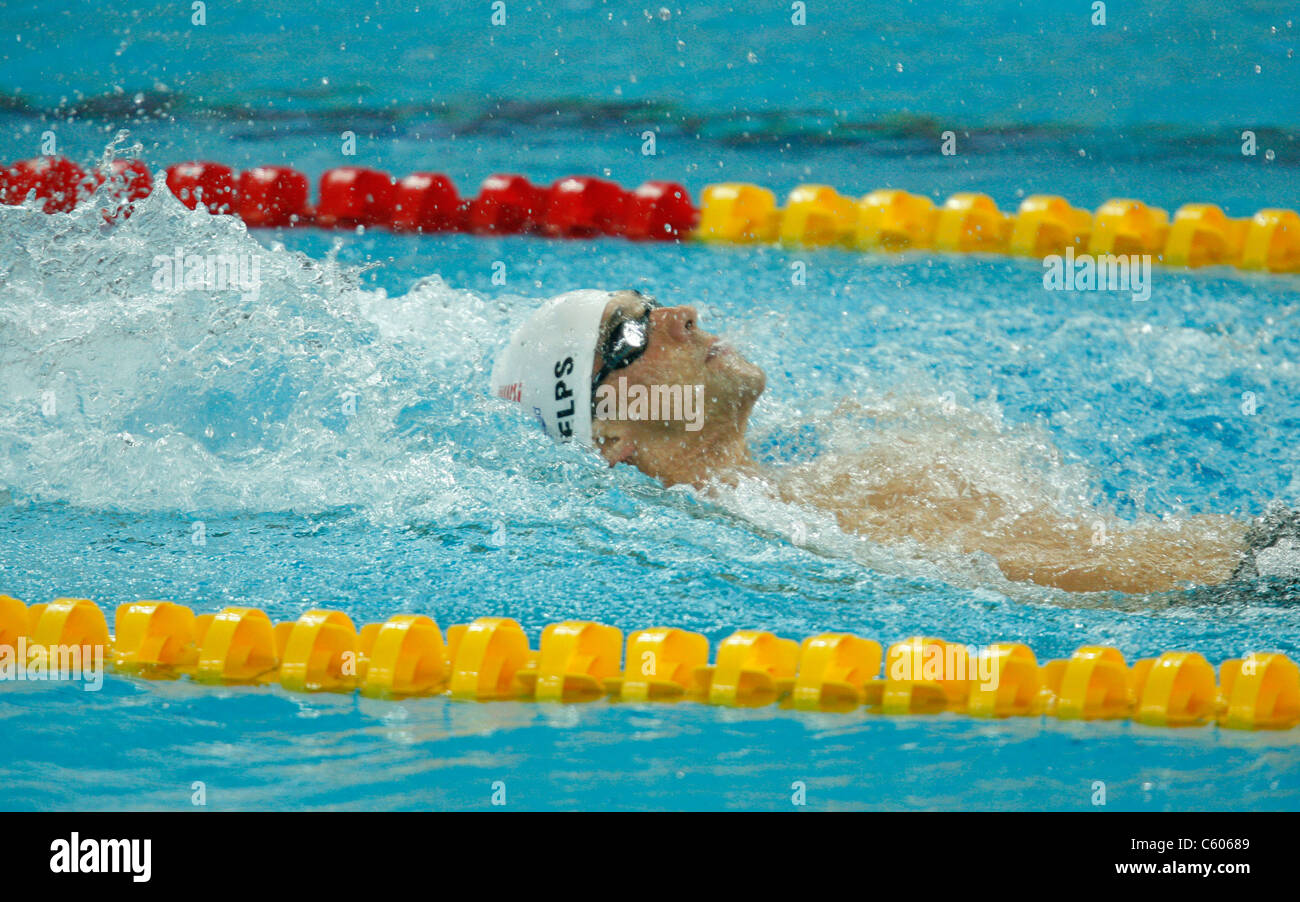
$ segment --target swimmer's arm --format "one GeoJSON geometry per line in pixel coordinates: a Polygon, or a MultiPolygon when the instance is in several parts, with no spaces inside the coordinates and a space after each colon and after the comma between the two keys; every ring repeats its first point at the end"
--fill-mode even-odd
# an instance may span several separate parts
{"type": "Polygon", "coordinates": [[[841,473],[832,479],[787,479],[778,485],[783,501],[810,504],[835,515],[841,528],[888,544],[911,540],[929,548],[989,553],[1007,578],[1074,591],[1146,592],[1173,589],[1186,584],[1213,585],[1226,582],[1241,559],[1246,524],[1225,516],[1202,516],[1140,524],[1125,523],[1106,516],[1067,517],[1047,509],[1024,513],[1013,512],[998,495],[971,491],[960,496],[933,497],[929,486],[898,479],[875,485],[868,494],[853,490],[851,473],[841,473]]]}
{"type": "Polygon", "coordinates": [[[990,550],[1006,577],[1072,591],[1119,591],[1133,593],[1171,590],[1189,585],[1216,585],[1228,581],[1243,554],[1245,524],[1222,516],[1194,516],[1182,520],[1132,524],[1047,519],[1018,536],[1019,530],[990,540],[990,550]]]}

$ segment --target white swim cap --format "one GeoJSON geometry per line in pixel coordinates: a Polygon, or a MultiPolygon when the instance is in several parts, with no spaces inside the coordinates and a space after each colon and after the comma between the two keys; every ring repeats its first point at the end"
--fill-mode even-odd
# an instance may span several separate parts
{"type": "Polygon", "coordinates": [[[530,407],[550,436],[562,443],[573,440],[591,445],[591,382],[595,352],[604,310],[613,293],[601,290],[577,290],[551,298],[516,330],[495,364],[491,378],[492,394],[530,407]]]}

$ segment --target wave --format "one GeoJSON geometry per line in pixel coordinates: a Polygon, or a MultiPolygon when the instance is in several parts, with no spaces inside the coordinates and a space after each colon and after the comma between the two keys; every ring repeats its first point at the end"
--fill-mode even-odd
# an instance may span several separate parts
{"type": "MultiPolygon", "coordinates": [[[[428,276],[399,297],[363,286],[360,269],[257,243],[238,220],[185,209],[168,191],[155,191],[118,225],[103,222],[100,195],[70,214],[46,215],[29,206],[0,208],[0,422],[0,481],[18,501],[61,501],[94,509],[161,510],[319,510],[342,507],[433,516],[448,504],[491,503],[499,486],[487,463],[495,457],[490,435],[505,406],[484,398],[485,359],[508,319],[507,307],[428,276]],[[235,261],[257,276],[257,285],[173,280],[176,257],[235,261]]],[[[554,452],[538,440],[538,458],[554,452]]]]}

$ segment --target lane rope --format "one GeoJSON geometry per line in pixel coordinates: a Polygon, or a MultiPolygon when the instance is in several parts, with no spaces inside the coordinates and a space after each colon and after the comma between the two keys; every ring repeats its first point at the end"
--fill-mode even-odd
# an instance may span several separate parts
{"type": "MultiPolygon", "coordinates": [[[[163,178],[168,188],[191,210],[200,204],[213,214],[235,214],[251,227],[383,228],[406,233],[538,234],[557,238],[622,237],[631,240],[689,240],[735,244],[780,244],[792,247],[839,247],[867,252],[929,250],[951,253],[986,253],[1043,258],[1053,255],[1149,255],[1155,263],[1190,268],[1221,265],[1268,273],[1300,273],[1300,215],[1290,209],[1266,208],[1245,219],[1230,218],[1214,203],[1186,203],[1173,213],[1132,199],[1109,199],[1093,212],[1075,207],[1058,195],[1031,195],[1013,213],[1002,212],[987,194],[960,191],[938,207],[930,198],[895,189],[875,190],[855,200],[826,185],[800,185],[779,205],[772,191],[746,182],[706,186],[698,209],[681,183],[651,180],[630,191],[606,179],[576,175],[541,188],[519,174],[491,174],[473,197],[462,197],[448,176],[422,171],[398,179],[371,167],[341,166],[322,173],[315,205],[311,204],[308,176],[288,166],[260,166],[239,173],[217,162],[193,161],[169,166],[163,178]]],[[[130,215],[130,202],[148,195],[155,179],[140,159],[114,159],[105,171],[88,172],[64,157],[41,157],[12,164],[0,171],[0,202],[17,205],[33,194],[47,212],[67,212],[109,177],[120,187],[121,204],[105,216],[130,215]]]]}
{"type": "Polygon", "coordinates": [[[118,606],[111,635],[103,612],[91,600],[65,598],[29,606],[9,596],[0,596],[0,679],[15,680],[88,666],[96,654],[117,673],[149,679],[180,679],[227,685],[279,685],[291,692],[342,692],[387,699],[442,695],[465,700],[694,702],[743,707],[777,704],[797,709],[844,712],[863,708],[883,715],[962,714],[979,717],[1048,716],[1064,720],[1129,720],[1152,726],[1198,726],[1213,722],[1227,729],[1290,729],[1300,724],[1300,668],[1283,653],[1253,653],[1212,666],[1199,652],[1173,651],[1129,664],[1114,647],[1084,646],[1067,659],[1040,662],[1024,643],[1000,643],[978,649],[930,637],[912,637],[888,646],[847,633],[823,633],[798,642],[760,630],[739,630],[717,644],[712,664],[705,635],[668,626],[630,632],[596,622],[570,621],[546,625],[534,650],[519,623],[509,618],[485,617],[441,631],[431,617],[403,613],[358,629],[344,612],[311,609],[292,622],[275,623],[260,609],[236,606],[205,615],[169,601],[136,601],[118,606]]]}

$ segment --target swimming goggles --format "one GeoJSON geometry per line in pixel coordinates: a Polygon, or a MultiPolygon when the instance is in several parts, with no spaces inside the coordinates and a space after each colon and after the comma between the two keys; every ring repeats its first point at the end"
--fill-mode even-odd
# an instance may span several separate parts
{"type": "Polygon", "coordinates": [[[591,385],[592,408],[595,409],[597,388],[611,373],[634,363],[645,351],[648,345],[651,312],[663,305],[652,297],[643,297],[641,314],[632,317],[622,310],[616,310],[612,315],[599,351],[601,366],[591,385]]]}

